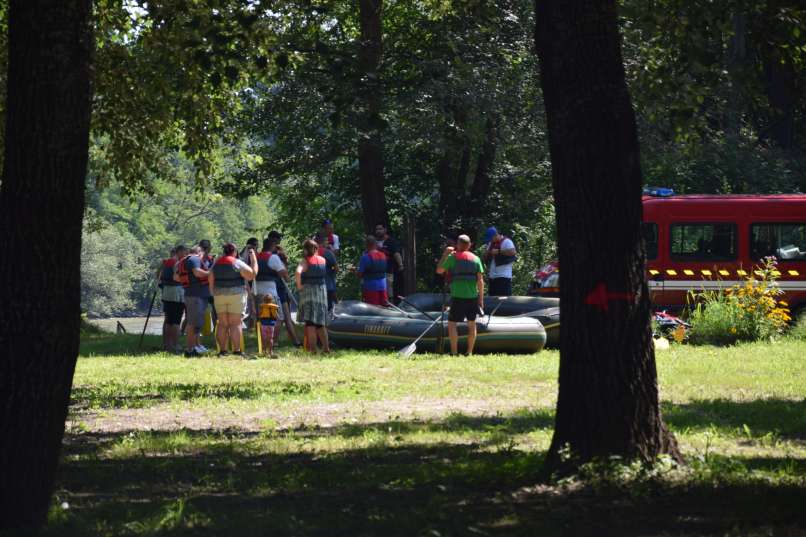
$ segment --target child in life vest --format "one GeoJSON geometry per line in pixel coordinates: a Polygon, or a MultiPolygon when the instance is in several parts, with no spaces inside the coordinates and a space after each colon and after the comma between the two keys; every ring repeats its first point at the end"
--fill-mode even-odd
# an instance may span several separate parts
{"type": "Polygon", "coordinates": [[[275,304],[271,295],[264,295],[263,303],[260,304],[258,316],[260,323],[260,328],[261,338],[266,355],[272,358],[277,358],[273,351],[273,339],[276,322],[278,318],[278,306],[275,304]]]}

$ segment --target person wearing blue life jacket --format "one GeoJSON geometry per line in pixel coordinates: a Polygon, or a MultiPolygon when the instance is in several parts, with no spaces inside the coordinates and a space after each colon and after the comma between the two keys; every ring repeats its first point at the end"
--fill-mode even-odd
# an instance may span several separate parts
{"type": "Polygon", "coordinates": [[[489,263],[489,286],[488,295],[493,296],[511,296],[512,292],[513,264],[517,258],[515,245],[511,239],[499,233],[495,227],[489,227],[485,233],[483,241],[486,245],[484,256],[485,262],[489,263]]]}
{"type": "Polygon", "coordinates": [[[376,237],[372,235],[368,235],[365,240],[366,248],[366,252],[361,256],[357,272],[358,276],[362,281],[362,301],[368,304],[383,306],[387,306],[389,302],[387,284],[388,259],[385,253],[377,249],[377,241],[376,237]]]}
{"type": "Polygon", "coordinates": [[[184,291],[181,283],[174,280],[174,274],[177,263],[187,255],[187,248],[181,244],[171,250],[171,257],[162,261],[158,274],[159,284],[161,292],[164,316],[163,329],[163,350],[173,352],[178,351],[180,327],[184,311],[184,291]]]}
{"type": "Polygon", "coordinates": [[[242,316],[247,300],[246,282],[253,280],[258,273],[257,259],[254,249],[249,248],[249,265],[237,258],[237,250],[234,244],[228,243],[223,246],[223,255],[216,259],[209,273],[209,290],[214,299],[216,309],[218,316],[216,332],[216,339],[220,350],[219,355],[226,354],[228,339],[235,354],[241,356],[242,316]]]}
{"type": "Polygon", "coordinates": [[[297,322],[305,324],[305,343],[307,351],[315,353],[317,348],[317,339],[321,343],[323,352],[330,353],[328,335],[326,329],[329,318],[326,285],[326,260],[318,254],[319,245],[315,241],[308,239],[303,244],[303,259],[297,267],[295,275],[296,285],[299,292],[299,305],[297,322]]]}

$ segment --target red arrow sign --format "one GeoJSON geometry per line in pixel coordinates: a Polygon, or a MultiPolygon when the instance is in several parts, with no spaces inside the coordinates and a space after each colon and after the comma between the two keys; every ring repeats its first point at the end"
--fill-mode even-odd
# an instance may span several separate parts
{"type": "Polygon", "coordinates": [[[600,283],[588,294],[585,300],[585,304],[599,308],[603,311],[608,311],[608,305],[610,300],[622,300],[629,301],[633,300],[634,294],[625,292],[609,292],[607,289],[606,284],[600,283]]]}

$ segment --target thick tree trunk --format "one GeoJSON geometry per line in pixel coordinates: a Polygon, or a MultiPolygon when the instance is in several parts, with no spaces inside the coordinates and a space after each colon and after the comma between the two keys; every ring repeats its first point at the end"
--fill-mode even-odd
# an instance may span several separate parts
{"type": "Polygon", "coordinates": [[[0,346],[3,350],[0,369],[0,529],[39,528],[45,521],[57,467],[79,341],[81,236],[88,149],[92,39],[90,21],[90,0],[12,0],[10,4],[5,152],[2,184],[0,188],[0,231],[4,241],[0,267],[0,312],[0,346]]]}
{"type": "Polygon", "coordinates": [[[485,127],[485,137],[481,148],[471,189],[471,201],[468,208],[469,216],[479,218],[485,213],[486,199],[489,193],[491,184],[490,173],[494,164],[497,146],[497,119],[492,115],[486,118],[485,127]]]}
{"type": "Polygon", "coordinates": [[[385,192],[383,144],[381,134],[383,123],[380,116],[382,86],[379,72],[382,55],[382,0],[359,0],[361,40],[359,59],[361,78],[359,89],[363,117],[359,124],[358,156],[359,160],[359,175],[364,229],[370,233],[379,222],[389,226],[385,192]]]}
{"type": "Polygon", "coordinates": [[[642,183],[635,120],[623,69],[615,0],[536,0],[537,42],[544,99],[547,115],[557,219],[560,264],[563,276],[561,291],[562,330],[558,401],[554,434],[547,461],[547,470],[568,469],[583,461],[614,455],[651,462],[661,452],[679,456],[673,437],[666,431],[660,415],[656,369],[650,327],[650,305],[644,270],[645,253],[640,231],[642,215],[641,194],[642,183]]]}

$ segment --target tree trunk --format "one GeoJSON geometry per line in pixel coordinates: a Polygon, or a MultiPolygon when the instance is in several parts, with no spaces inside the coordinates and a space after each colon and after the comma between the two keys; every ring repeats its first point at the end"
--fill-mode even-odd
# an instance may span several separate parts
{"type": "Polygon", "coordinates": [[[634,114],[625,81],[615,0],[536,0],[536,40],[548,126],[558,230],[559,256],[563,279],[561,289],[562,328],[559,391],[554,434],[547,460],[546,471],[568,470],[585,461],[613,455],[648,461],[665,452],[679,458],[675,441],[665,428],[660,415],[656,369],[650,327],[650,305],[644,270],[645,253],[640,231],[642,180],[634,114]]]}
{"type": "Polygon", "coordinates": [[[85,177],[87,168],[91,91],[90,86],[92,38],[90,19],[90,0],[14,0],[10,1],[5,152],[2,184],[0,188],[0,229],[4,242],[4,255],[0,259],[0,299],[3,303],[0,336],[3,353],[0,369],[0,529],[38,528],[45,522],[55,477],[79,343],[80,296],[80,259],[85,177]]]}
{"type": "Polygon", "coordinates": [[[484,214],[486,207],[486,200],[491,186],[490,173],[494,164],[497,146],[497,121],[495,117],[491,115],[487,117],[485,124],[485,136],[478,159],[477,165],[474,178],[471,189],[471,201],[468,205],[469,216],[478,218],[484,214]]]}
{"type": "Polygon", "coordinates": [[[389,226],[385,193],[383,145],[381,135],[383,124],[380,114],[382,86],[379,71],[382,55],[382,0],[359,0],[361,41],[359,53],[359,62],[361,78],[359,85],[359,94],[362,110],[359,125],[358,155],[359,159],[359,174],[363,220],[365,231],[370,233],[379,222],[389,226]]]}

